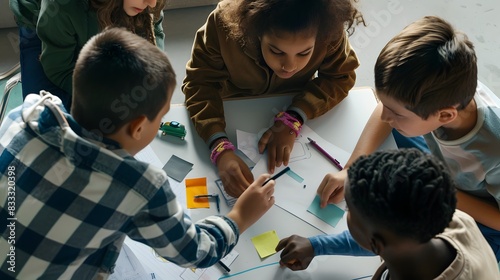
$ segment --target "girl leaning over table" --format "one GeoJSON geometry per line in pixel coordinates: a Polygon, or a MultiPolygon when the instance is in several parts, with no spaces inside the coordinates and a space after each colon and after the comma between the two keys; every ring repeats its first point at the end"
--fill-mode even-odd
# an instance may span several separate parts
{"type": "Polygon", "coordinates": [[[360,65],[347,37],[354,31],[354,25],[365,22],[351,0],[225,0],[220,2],[196,34],[182,89],[185,95],[187,109],[198,133],[209,147],[211,160],[217,167],[226,192],[237,198],[254,179],[249,167],[234,153],[235,147],[226,136],[223,99],[242,97],[260,97],[275,94],[294,94],[293,101],[288,108],[274,117],[274,123],[259,139],[259,152],[268,151],[268,169],[271,174],[277,166],[287,165],[295,139],[299,135],[302,124],[308,120],[324,114],[345,98],[355,82],[355,69],[360,65]]]}

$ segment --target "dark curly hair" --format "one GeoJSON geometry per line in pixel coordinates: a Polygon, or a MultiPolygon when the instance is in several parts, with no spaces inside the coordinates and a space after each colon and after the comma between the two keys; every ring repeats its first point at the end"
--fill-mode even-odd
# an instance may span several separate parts
{"type": "Polygon", "coordinates": [[[451,220],[456,207],[455,183],[451,178],[445,166],[434,155],[426,154],[416,149],[401,149],[390,151],[383,151],[360,157],[348,170],[350,198],[351,204],[367,219],[389,226],[391,231],[401,236],[412,238],[421,242],[426,242],[440,233],[446,228],[451,220]]]}
{"type": "Polygon", "coordinates": [[[321,43],[327,43],[337,41],[346,29],[351,35],[354,30],[354,26],[360,23],[364,24],[364,20],[361,14],[354,6],[355,0],[226,0],[221,2],[221,6],[224,11],[221,15],[224,24],[229,31],[230,36],[244,44],[250,43],[255,44],[257,39],[267,32],[271,32],[282,31],[295,33],[301,31],[317,31],[317,40],[321,43]]]}

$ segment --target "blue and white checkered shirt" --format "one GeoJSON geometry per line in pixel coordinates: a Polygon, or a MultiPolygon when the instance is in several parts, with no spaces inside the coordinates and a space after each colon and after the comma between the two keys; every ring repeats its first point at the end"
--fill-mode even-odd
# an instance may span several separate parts
{"type": "Polygon", "coordinates": [[[48,279],[84,279],[107,278],[112,270],[126,235],[155,249],[157,253],[172,262],[184,267],[207,267],[214,264],[234,247],[239,237],[237,225],[226,217],[211,216],[195,224],[184,213],[168,183],[165,172],[147,163],[139,162],[119,147],[117,143],[81,128],[70,115],[65,112],[58,98],[44,92],[40,95],[29,95],[23,105],[12,111],[4,121],[0,129],[0,256],[1,265],[0,279],[16,278],[23,279],[43,278],[48,279]]]}

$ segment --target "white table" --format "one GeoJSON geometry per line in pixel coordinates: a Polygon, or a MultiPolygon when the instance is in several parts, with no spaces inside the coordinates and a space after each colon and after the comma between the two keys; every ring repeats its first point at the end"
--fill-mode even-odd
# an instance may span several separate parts
{"type": "MultiPolygon", "coordinates": [[[[352,152],[365,124],[376,105],[376,100],[371,88],[355,88],[349,93],[348,97],[326,114],[316,119],[308,121],[307,125],[326,140],[350,153],[352,152]]],[[[209,160],[209,151],[206,145],[196,132],[188,117],[188,113],[184,105],[172,105],[171,109],[164,118],[165,121],[176,120],[186,125],[187,133],[185,141],[171,136],[156,138],[151,145],[162,163],[166,163],[170,157],[174,154],[194,164],[193,169],[186,178],[206,177],[209,193],[220,193],[214,182],[217,178],[216,169],[209,160]]],[[[307,270],[298,272],[293,272],[273,264],[229,279],[254,279],[258,276],[261,280],[268,279],[364,279],[358,277],[371,275],[378,266],[380,262],[378,257],[360,257],[323,256],[316,257],[307,270]]],[[[279,254],[275,254],[265,259],[261,260],[249,238],[270,230],[275,230],[280,238],[284,238],[293,234],[308,236],[322,234],[320,231],[278,207],[274,206],[255,224],[242,234],[235,250],[239,252],[239,256],[231,266],[231,274],[239,272],[262,265],[271,264],[279,261],[279,254]]],[[[291,101],[291,96],[276,96],[264,98],[224,101],[227,126],[226,130],[231,140],[236,143],[235,128],[249,132],[256,133],[263,131],[272,125],[274,114],[287,108],[291,101]]],[[[191,209],[191,217],[195,220],[217,213],[214,206],[209,209],[191,209]]],[[[396,147],[394,140],[390,136],[381,148],[392,148],[396,147]]],[[[225,203],[221,200],[221,213],[227,213],[228,209],[225,203]]]]}

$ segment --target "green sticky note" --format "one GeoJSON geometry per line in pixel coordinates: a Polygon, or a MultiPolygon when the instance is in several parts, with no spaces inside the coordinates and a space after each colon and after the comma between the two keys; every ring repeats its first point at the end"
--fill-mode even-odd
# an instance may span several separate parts
{"type": "Polygon", "coordinates": [[[279,238],[275,230],[271,230],[271,231],[266,232],[251,238],[251,240],[255,247],[260,257],[260,258],[264,258],[273,254],[277,252],[275,249],[279,242],[279,238]]]}
{"type": "Polygon", "coordinates": [[[317,194],[314,199],[310,205],[308,211],[316,216],[333,227],[335,227],[344,215],[345,211],[333,204],[329,204],[324,208],[320,208],[320,198],[317,194]]]}

